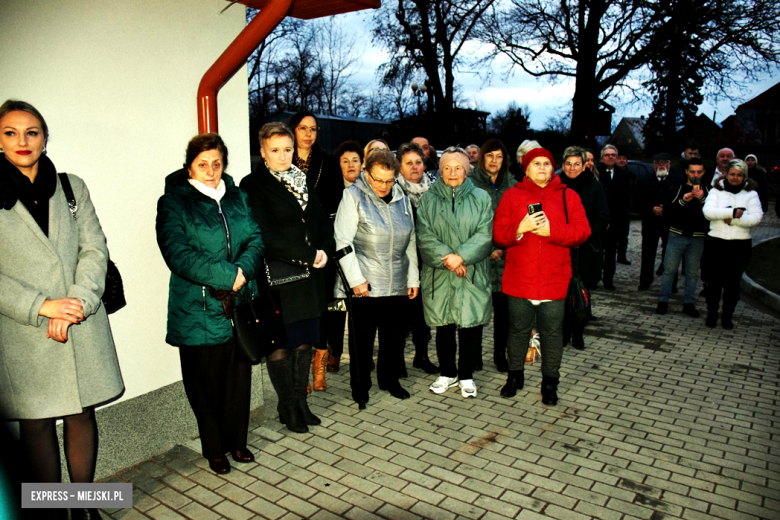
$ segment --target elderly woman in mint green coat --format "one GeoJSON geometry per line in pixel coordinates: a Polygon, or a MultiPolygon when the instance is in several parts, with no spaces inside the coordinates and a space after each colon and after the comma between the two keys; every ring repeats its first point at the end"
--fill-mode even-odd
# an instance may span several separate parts
{"type": "Polygon", "coordinates": [[[457,385],[463,398],[476,397],[477,392],[472,375],[479,356],[482,328],[489,321],[492,309],[490,275],[488,258],[492,251],[492,226],[493,214],[490,196],[484,191],[476,188],[466,175],[469,169],[469,159],[466,151],[452,146],[443,153],[440,162],[441,175],[421,199],[417,215],[417,241],[423,264],[421,285],[426,323],[432,327],[437,327],[436,347],[441,369],[440,376],[429,388],[435,393],[440,394],[457,385]],[[455,335],[457,329],[461,353],[456,367],[455,359],[456,348],[455,335]]]}

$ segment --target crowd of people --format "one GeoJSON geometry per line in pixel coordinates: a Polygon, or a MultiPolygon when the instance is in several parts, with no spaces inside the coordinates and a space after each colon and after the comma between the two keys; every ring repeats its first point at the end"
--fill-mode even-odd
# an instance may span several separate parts
{"type": "MultiPolygon", "coordinates": [[[[553,155],[536,141],[522,142],[511,165],[509,149],[497,138],[464,147],[450,146],[439,155],[426,138],[416,137],[392,150],[384,140],[342,142],[330,156],[319,145],[320,124],[312,112],[296,113],[288,123],[267,123],[259,132],[261,160],[238,185],[228,173],[228,147],[218,134],[198,134],[186,145],[184,166],[167,176],[158,204],[156,230],[159,249],[170,271],[166,343],[178,347],[185,391],[197,421],[202,451],[214,473],[230,472],[228,453],[238,464],[255,460],[247,445],[252,366],[237,354],[230,310],[239,300],[266,295],[281,316],[276,334],[284,338],[264,352],[269,378],[278,397],[279,420],[292,432],[302,433],[321,422],[306,403],[309,392],[327,390],[326,373],[339,371],[348,321],[351,395],[360,410],[368,407],[374,369],[379,388],[400,400],[411,397],[401,382],[408,375],[404,355],[405,338],[411,333],[415,353],[411,366],[431,375],[430,391],[439,395],[456,388],[464,399],[479,396],[473,373],[482,369],[483,327],[493,319],[493,361],[497,370],[508,375],[499,395],[512,399],[522,387],[529,340],[538,335],[542,356],[541,402],[555,406],[565,344],[584,350],[584,324],[565,321],[565,301],[573,275],[589,290],[613,290],[617,264],[631,264],[626,254],[632,198],[643,222],[639,290],[648,290],[656,275],[663,275],[657,312],[664,314],[675,291],[680,263],[684,265],[684,313],[699,317],[694,305],[699,274],[705,283],[708,328],[720,323],[729,330],[739,294],[739,280],[751,255],[750,229],[759,223],[766,207],[754,155],[739,161],[729,149],[718,151],[716,171],[706,172],[700,157],[686,149],[680,174],[667,153],[653,157],[654,176],[634,180],[625,168],[627,158],[611,145],[603,147],[598,164],[590,149],[567,147],[559,173],[553,155]],[[663,251],[662,268],[654,270],[659,240],[663,251]],[[435,327],[435,357],[428,351],[435,327]]],[[[78,209],[70,207],[54,165],[44,153],[48,131],[43,115],[26,102],[8,101],[0,107],[2,198],[3,252],[0,267],[2,333],[19,347],[0,377],[0,400],[3,418],[18,420],[31,482],[59,482],[59,448],[54,428],[56,418],[64,417],[68,468],[72,482],[92,482],[98,450],[94,407],[121,394],[123,384],[101,295],[104,289],[108,258],[104,237],[84,182],[70,174],[78,209]],[[51,340],[71,345],[71,349],[47,350],[51,340]]],[[[100,518],[96,510],[84,510],[78,518],[100,518]]]]}

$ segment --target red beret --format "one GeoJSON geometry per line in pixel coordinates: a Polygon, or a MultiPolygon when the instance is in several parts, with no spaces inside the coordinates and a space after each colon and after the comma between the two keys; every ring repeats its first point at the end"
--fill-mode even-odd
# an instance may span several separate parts
{"type": "Polygon", "coordinates": [[[554,171],[556,167],[555,160],[550,152],[543,148],[536,148],[531,150],[523,156],[521,160],[524,172],[527,168],[528,164],[535,158],[542,156],[548,158],[551,162],[554,171]]]}

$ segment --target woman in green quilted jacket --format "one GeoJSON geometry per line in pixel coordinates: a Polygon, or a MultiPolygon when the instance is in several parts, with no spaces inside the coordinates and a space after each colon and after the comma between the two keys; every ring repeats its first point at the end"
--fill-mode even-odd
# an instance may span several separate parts
{"type": "Polygon", "coordinates": [[[236,360],[230,320],[226,317],[216,291],[237,291],[258,274],[264,249],[259,228],[250,212],[245,195],[224,172],[228,164],[228,150],[219,135],[211,133],[196,136],[188,143],[184,167],[166,177],[164,194],[159,200],[156,226],[158,245],[171,271],[166,342],[179,348],[184,387],[198,424],[203,454],[212,470],[219,474],[229,473],[231,467],[225,455],[229,451],[236,462],[253,462],[255,457],[247,448],[252,365],[236,360]]]}
{"type": "Polygon", "coordinates": [[[482,328],[489,320],[492,310],[490,270],[487,259],[493,250],[492,239],[493,214],[490,196],[485,191],[476,188],[466,175],[470,167],[468,154],[459,147],[449,147],[443,153],[440,160],[440,176],[420,199],[416,223],[417,243],[423,263],[421,290],[426,324],[437,328],[436,341],[437,355],[440,365],[440,376],[429,388],[438,395],[458,385],[463,398],[476,397],[477,390],[473,380],[473,373],[480,351],[482,328]],[[456,366],[456,330],[461,353],[456,366]]]}

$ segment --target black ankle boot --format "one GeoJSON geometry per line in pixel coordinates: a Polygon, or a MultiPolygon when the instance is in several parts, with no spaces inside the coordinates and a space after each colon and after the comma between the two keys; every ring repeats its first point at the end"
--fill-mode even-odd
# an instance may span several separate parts
{"type": "Polygon", "coordinates": [[[424,354],[416,353],[413,362],[413,367],[416,368],[421,369],[428,374],[435,374],[439,373],[439,368],[431,362],[426,351],[424,354]]]}
{"type": "Polygon", "coordinates": [[[709,311],[705,321],[705,325],[710,328],[715,328],[717,324],[718,316],[717,310],[716,312],[713,312],[709,311]]]}
{"type": "MultiPolygon", "coordinates": [[[[277,408],[280,422],[286,426],[290,431],[297,433],[306,433],[309,431],[304,421],[293,392],[293,384],[291,371],[292,361],[288,358],[275,361],[268,361],[266,365],[272,384],[278,396],[279,402],[277,408]]],[[[308,379],[308,364],[306,368],[308,379]]]]}
{"type": "Polygon", "coordinates": [[[542,377],[541,390],[543,404],[554,406],[556,405],[558,401],[557,390],[559,378],[554,378],[543,375],[542,377]]]}
{"type": "Polygon", "coordinates": [[[584,350],[585,348],[584,339],[582,334],[578,334],[574,333],[576,334],[572,334],[572,347],[578,350],[584,350]]]}
{"type": "Polygon", "coordinates": [[[494,348],[494,361],[497,371],[503,373],[508,371],[508,363],[505,348],[494,348]]]}
{"type": "Polygon", "coordinates": [[[308,394],[306,388],[308,381],[308,376],[311,365],[312,353],[312,349],[303,350],[295,349],[291,352],[292,362],[292,376],[293,394],[296,401],[296,404],[305,425],[313,426],[321,424],[321,420],[315,415],[311,411],[308,406],[307,399],[308,394]]]}
{"type": "Polygon", "coordinates": [[[386,381],[379,384],[380,390],[384,390],[389,392],[392,396],[402,400],[410,398],[410,394],[403,388],[398,380],[394,380],[390,381],[386,381]]]}
{"type": "Polygon", "coordinates": [[[517,390],[522,389],[524,385],[524,373],[523,369],[518,371],[509,371],[507,381],[503,388],[501,389],[500,394],[502,397],[511,398],[516,396],[517,390]]]}

